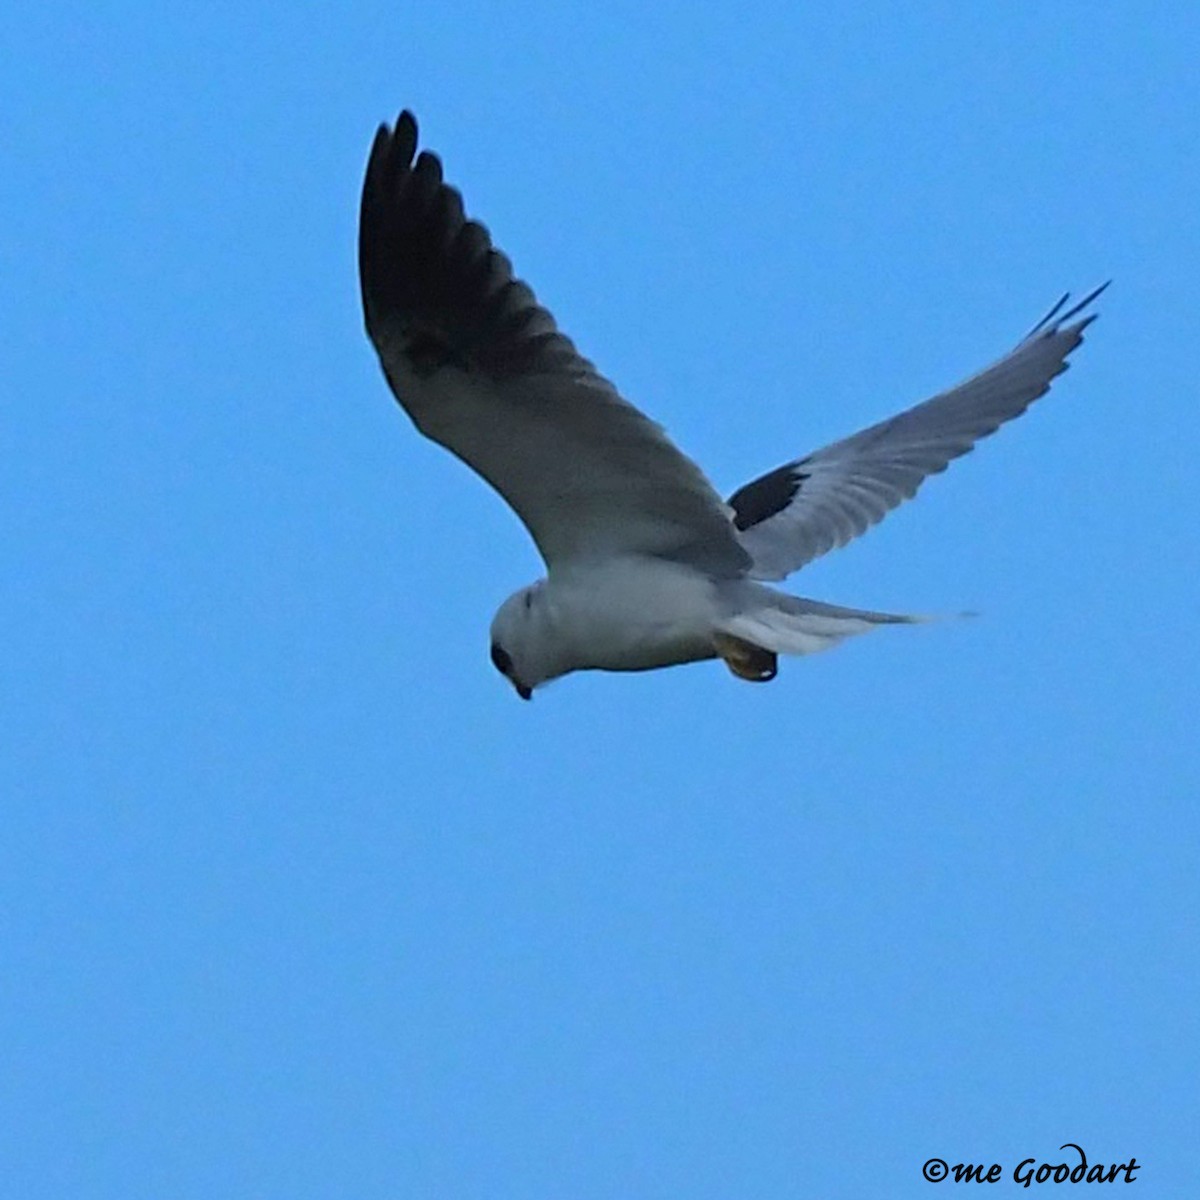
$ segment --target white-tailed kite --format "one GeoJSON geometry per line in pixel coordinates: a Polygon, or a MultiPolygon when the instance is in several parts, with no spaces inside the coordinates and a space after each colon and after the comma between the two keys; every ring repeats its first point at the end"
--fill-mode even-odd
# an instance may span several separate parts
{"type": "Polygon", "coordinates": [[[547,577],[518,591],[502,604],[491,625],[491,660],[526,700],[539,685],[578,669],[636,671],[720,657],[741,680],[768,681],[776,675],[778,654],[806,655],[881,624],[911,623],[921,618],[852,609],[788,595],[766,585],[861,534],[916,491],[921,483],[1044,394],[1095,315],[1081,315],[1102,287],[1068,310],[1064,297],[1009,355],[951,390],[831,445],[773,470],[723,500],[698,467],[581,356],[478,222],[465,218],[460,192],[444,183],[439,158],[418,148],[416,119],[405,110],[393,128],[379,127],[366,171],[361,208],[359,262],[366,326],[392,390],[419,430],[467,463],[495,488],[527,526],[547,566],[547,577]]]}

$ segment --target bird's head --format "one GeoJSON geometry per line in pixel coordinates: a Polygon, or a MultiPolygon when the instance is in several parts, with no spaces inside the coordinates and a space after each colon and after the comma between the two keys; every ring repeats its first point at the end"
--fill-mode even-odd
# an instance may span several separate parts
{"type": "Polygon", "coordinates": [[[563,673],[554,651],[552,631],[548,624],[549,613],[545,603],[544,580],[517,591],[502,604],[492,621],[490,654],[493,665],[511,682],[520,698],[527,700],[532,698],[533,690],[541,684],[563,673]]]}

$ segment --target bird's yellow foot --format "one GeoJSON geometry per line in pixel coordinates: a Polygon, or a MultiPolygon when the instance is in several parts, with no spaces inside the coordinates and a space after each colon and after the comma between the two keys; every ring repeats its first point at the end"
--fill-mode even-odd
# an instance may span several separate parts
{"type": "Polygon", "coordinates": [[[732,673],[739,678],[751,682],[768,682],[777,675],[777,656],[775,652],[767,650],[755,644],[719,631],[713,638],[714,649],[732,673]]]}

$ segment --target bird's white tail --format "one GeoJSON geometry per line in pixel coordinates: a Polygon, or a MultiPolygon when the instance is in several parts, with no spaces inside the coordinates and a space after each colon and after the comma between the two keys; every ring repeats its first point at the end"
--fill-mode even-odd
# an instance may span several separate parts
{"type": "Polygon", "coordinates": [[[777,653],[793,655],[806,655],[830,648],[848,637],[868,631],[880,625],[921,623],[932,619],[924,616],[890,614],[843,607],[789,595],[761,585],[755,588],[754,601],[760,601],[725,619],[720,627],[723,632],[777,653]]]}

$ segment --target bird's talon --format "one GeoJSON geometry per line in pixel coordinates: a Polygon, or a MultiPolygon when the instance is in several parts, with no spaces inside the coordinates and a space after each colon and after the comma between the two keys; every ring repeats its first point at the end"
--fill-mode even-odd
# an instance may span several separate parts
{"type": "Polygon", "coordinates": [[[770,682],[777,674],[777,654],[755,644],[725,633],[717,633],[713,639],[716,652],[734,676],[749,682],[770,682]]]}

